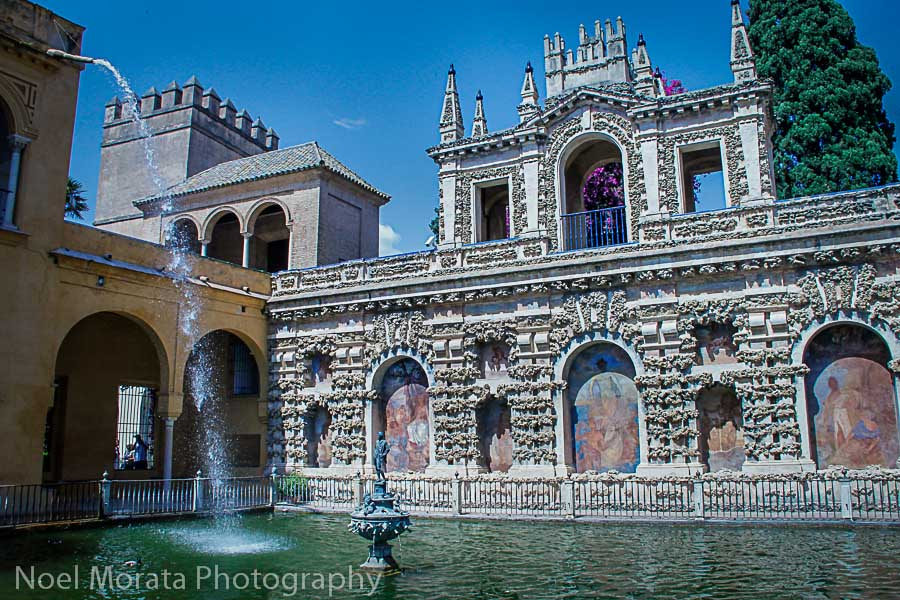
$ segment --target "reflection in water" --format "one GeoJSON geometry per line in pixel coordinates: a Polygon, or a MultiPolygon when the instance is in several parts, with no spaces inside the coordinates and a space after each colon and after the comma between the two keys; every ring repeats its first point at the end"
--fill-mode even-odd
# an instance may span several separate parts
{"type": "MultiPolygon", "coordinates": [[[[562,598],[625,598],[638,599],[693,598],[740,599],[785,598],[855,599],[896,597],[896,573],[900,565],[900,538],[892,529],[801,526],[762,526],[501,522],[416,519],[416,531],[394,547],[405,573],[382,584],[372,598],[383,600],[430,600],[438,598],[548,600],[562,598]]],[[[93,565],[120,565],[123,560],[140,556],[144,562],[137,568],[145,573],[165,569],[194,573],[198,565],[218,565],[223,572],[336,573],[358,565],[367,551],[365,541],[347,537],[345,516],[279,514],[248,516],[240,519],[235,540],[250,539],[242,551],[223,552],[230,544],[203,537],[211,531],[207,523],[149,523],[135,526],[26,535],[9,539],[0,551],[0,598],[47,598],[47,592],[15,591],[15,565],[35,564],[37,569],[60,573],[79,563],[82,579],[93,565]],[[209,539],[210,547],[187,541],[209,539]]],[[[115,599],[160,598],[164,600],[280,600],[288,596],[282,592],[189,589],[182,592],[152,593],[137,591],[115,595],[115,599]]],[[[82,600],[85,589],[52,594],[54,600],[82,600]]],[[[358,591],[334,593],[334,598],[345,599],[366,597],[358,591]]],[[[316,598],[328,596],[310,591],[295,597],[316,598]]]]}

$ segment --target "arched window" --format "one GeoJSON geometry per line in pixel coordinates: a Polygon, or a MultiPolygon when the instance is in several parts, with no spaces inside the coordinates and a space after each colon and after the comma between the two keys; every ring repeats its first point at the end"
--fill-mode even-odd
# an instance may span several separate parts
{"type": "Polygon", "coordinates": [[[174,247],[184,251],[200,254],[201,244],[199,238],[199,233],[196,225],[191,219],[185,218],[177,220],[170,224],[166,234],[166,245],[170,247],[174,247]]]}
{"type": "Polygon", "coordinates": [[[577,472],[616,470],[622,472],[635,472],[639,461],[638,392],[634,382],[635,368],[627,353],[616,345],[598,342],[583,349],[573,359],[567,375],[567,397],[569,412],[572,464],[577,472]]]}
{"type": "Polygon", "coordinates": [[[562,242],[564,249],[572,250],[621,244],[628,241],[625,206],[625,185],[622,154],[616,144],[604,139],[596,139],[580,145],[567,159],[563,169],[561,214],[562,242]]]}
{"type": "Polygon", "coordinates": [[[207,256],[213,258],[229,262],[241,266],[243,257],[243,240],[240,230],[240,224],[236,215],[230,211],[222,214],[217,220],[210,233],[210,239],[207,249],[207,256]]]}
{"type": "Polygon", "coordinates": [[[813,337],[804,352],[804,362],[810,369],[805,381],[812,449],[819,468],[837,465],[853,468],[863,468],[869,465],[894,467],[900,453],[896,404],[893,377],[887,366],[890,356],[887,346],[876,333],[865,327],[849,324],[841,324],[826,328],[813,337]]]}
{"type": "Polygon", "coordinates": [[[424,472],[429,463],[430,452],[429,448],[430,438],[428,386],[427,376],[419,363],[412,358],[403,358],[392,364],[386,370],[378,387],[380,399],[374,419],[375,431],[369,433],[374,434],[378,431],[385,431],[386,437],[392,444],[391,452],[387,457],[386,471],[404,471],[424,472]]]}
{"type": "Polygon", "coordinates": [[[289,263],[290,232],[286,223],[286,216],[280,205],[272,204],[264,208],[253,221],[250,255],[248,263],[250,267],[264,270],[272,273],[287,270],[289,263]]]}
{"type": "Polygon", "coordinates": [[[0,226],[15,227],[17,190],[22,153],[29,139],[14,134],[13,122],[10,116],[10,111],[0,98],[0,226]]]}

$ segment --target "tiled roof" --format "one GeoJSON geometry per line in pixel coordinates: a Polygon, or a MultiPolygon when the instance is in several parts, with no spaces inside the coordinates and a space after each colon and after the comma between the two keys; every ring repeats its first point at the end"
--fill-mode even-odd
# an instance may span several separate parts
{"type": "MultiPolygon", "coordinates": [[[[216,188],[318,168],[327,169],[386,199],[391,197],[377,189],[329,153],[319,146],[317,142],[309,142],[304,144],[267,152],[219,164],[192,176],[184,181],[169,188],[170,196],[181,196],[216,188]]],[[[136,205],[152,202],[157,196],[136,201],[136,205]]]]}

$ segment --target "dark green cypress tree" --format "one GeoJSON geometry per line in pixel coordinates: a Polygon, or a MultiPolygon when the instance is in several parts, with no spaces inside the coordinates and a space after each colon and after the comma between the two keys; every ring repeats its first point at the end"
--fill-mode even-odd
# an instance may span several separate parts
{"type": "Polygon", "coordinates": [[[897,180],[897,158],[893,151],[895,125],[888,120],[882,99],[892,84],[881,70],[874,50],[859,43],[853,21],[845,9],[835,0],[750,0],[750,37],[759,75],[774,81],[774,165],[779,197],[786,198],[883,185],[897,180]]]}

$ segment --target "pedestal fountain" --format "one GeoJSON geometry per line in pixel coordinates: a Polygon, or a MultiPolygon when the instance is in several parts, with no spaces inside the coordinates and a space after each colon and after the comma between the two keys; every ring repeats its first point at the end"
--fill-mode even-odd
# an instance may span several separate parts
{"type": "Polygon", "coordinates": [[[376,472],[376,479],[372,493],[366,493],[362,502],[351,515],[349,530],[370,541],[369,554],[368,558],[359,568],[363,570],[388,575],[400,572],[399,565],[392,555],[392,548],[387,542],[397,537],[411,527],[409,513],[397,510],[395,506],[396,497],[387,491],[387,483],[384,473],[386,458],[390,450],[390,444],[384,439],[384,432],[379,432],[374,454],[374,464],[376,472]]]}

